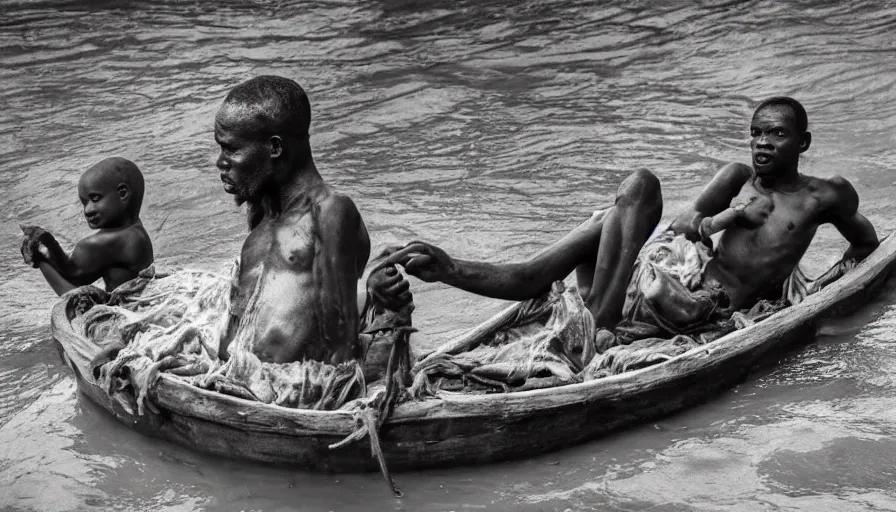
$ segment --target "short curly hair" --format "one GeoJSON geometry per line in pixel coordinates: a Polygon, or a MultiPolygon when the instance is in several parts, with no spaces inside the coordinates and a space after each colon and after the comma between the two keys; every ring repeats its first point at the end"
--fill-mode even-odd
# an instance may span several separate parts
{"type": "Polygon", "coordinates": [[[761,101],[754,110],[754,114],[764,108],[771,106],[785,106],[790,107],[794,114],[794,118],[798,132],[801,134],[806,132],[808,128],[808,120],[805,108],[796,100],[790,97],[780,96],[774,96],[761,101]]]}
{"type": "Polygon", "coordinates": [[[89,174],[96,176],[98,175],[105,179],[112,179],[119,183],[125,184],[129,189],[131,196],[129,208],[133,213],[139,214],[141,210],[144,196],[145,186],[144,178],[138,167],[130,160],[120,157],[111,157],[102,160],[88,169],[82,176],[82,179],[89,174]]]}
{"type": "Polygon", "coordinates": [[[253,78],[238,85],[231,90],[225,100],[225,104],[237,105],[247,110],[252,123],[258,130],[260,137],[266,137],[276,135],[308,138],[311,116],[310,102],[304,89],[295,81],[284,77],[269,75],[264,75],[253,78]]]}

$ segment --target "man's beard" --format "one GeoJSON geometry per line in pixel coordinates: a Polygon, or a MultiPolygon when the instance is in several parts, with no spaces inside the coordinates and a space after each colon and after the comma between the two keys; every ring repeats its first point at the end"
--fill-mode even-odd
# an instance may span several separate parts
{"type": "Polygon", "coordinates": [[[260,204],[266,194],[265,195],[264,187],[259,187],[254,191],[247,187],[237,187],[233,194],[236,205],[241,207],[244,203],[255,204],[260,204]]]}
{"type": "Polygon", "coordinates": [[[259,191],[253,193],[246,189],[240,188],[234,194],[234,201],[237,206],[247,205],[247,220],[250,231],[256,227],[263,219],[265,215],[265,209],[263,205],[264,200],[267,198],[269,203],[277,203],[277,196],[265,192],[265,188],[259,188],[259,191]]]}

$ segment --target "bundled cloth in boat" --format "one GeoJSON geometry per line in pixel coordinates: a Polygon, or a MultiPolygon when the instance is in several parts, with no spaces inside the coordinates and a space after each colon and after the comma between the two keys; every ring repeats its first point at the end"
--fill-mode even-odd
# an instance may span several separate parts
{"type": "Polygon", "coordinates": [[[495,328],[481,334],[469,336],[456,345],[423,358],[413,369],[414,379],[410,394],[418,399],[434,395],[438,390],[486,392],[534,389],[589,380],[657,364],[763,319],[819,290],[854,266],[854,262],[840,263],[815,281],[809,280],[798,267],[784,284],[781,297],[776,300],[762,300],[748,310],[731,311],[724,289],[707,285],[703,279],[704,270],[712,255],[707,246],[664,231],[644,245],[634,266],[623,309],[623,319],[614,332],[595,328],[593,318],[576,290],[557,281],[545,296],[524,302],[507,312],[495,328]]]}
{"type": "Polygon", "coordinates": [[[565,290],[562,282],[555,282],[547,295],[529,300],[505,311],[497,328],[480,333],[474,332],[453,346],[422,358],[412,369],[414,380],[409,392],[415,399],[434,395],[437,390],[466,391],[521,390],[555,386],[574,382],[581,365],[583,351],[591,350],[595,331],[593,318],[577,293],[565,290]]]}
{"type": "MultiPolygon", "coordinates": [[[[78,311],[72,325],[100,347],[109,347],[106,358],[98,357],[93,370],[99,384],[131,411],[135,408],[141,414],[153,404],[146,400],[148,391],[162,371],[196,386],[247,399],[296,408],[327,410],[337,409],[366,394],[365,369],[361,362],[355,360],[336,365],[311,360],[278,364],[260,361],[252,350],[255,314],[254,301],[250,302],[228,350],[229,358],[225,361],[218,355],[218,348],[228,329],[231,291],[238,268],[230,275],[184,270],[165,275],[156,273],[151,269],[109,294],[94,288],[81,289],[83,297],[75,304],[78,311]]],[[[401,323],[410,324],[410,313],[383,316],[374,308],[369,308],[366,321],[376,324],[372,334],[362,336],[359,342],[366,353],[388,344],[401,331],[391,329],[401,323]]]]}
{"type": "Polygon", "coordinates": [[[784,282],[779,297],[773,300],[761,299],[749,309],[735,311],[729,307],[727,294],[722,288],[706,283],[703,278],[706,265],[712,257],[711,251],[702,243],[689,241],[683,236],[665,230],[645,245],[637,259],[627,291],[622,320],[612,334],[606,331],[599,332],[597,338],[601,341],[599,355],[591,360],[581,374],[583,381],[643,368],[670,359],[691,349],[758,322],[791,305],[795,305],[840,277],[857,263],[852,260],[839,263],[817,279],[810,281],[798,265],[784,282]]]}

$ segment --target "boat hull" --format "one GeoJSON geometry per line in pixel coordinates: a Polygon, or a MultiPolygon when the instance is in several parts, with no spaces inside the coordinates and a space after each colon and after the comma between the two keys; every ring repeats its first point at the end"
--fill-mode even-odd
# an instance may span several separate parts
{"type": "MultiPolygon", "coordinates": [[[[786,309],[765,320],[657,365],[602,379],[553,388],[500,394],[476,395],[445,394],[442,398],[399,404],[380,432],[380,442],[389,469],[398,470],[477,464],[531,456],[582,443],[621,428],[673,413],[704,401],[744,379],[770,355],[813,340],[820,320],[859,309],[886,281],[896,261],[896,241],[892,235],[883,241],[879,249],[848,274],[798,305],[786,309]]],[[[53,310],[53,334],[68,365],[73,369],[81,392],[134,430],[210,454],[265,463],[284,464],[313,470],[337,472],[374,471],[379,468],[366,439],[332,450],[328,446],[341,440],[359,428],[351,414],[343,411],[311,411],[290,409],[249,401],[190,386],[164,373],[150,392],[150,399],[160,412],[140,416],[131,413],[96,384],[89,371],[89,361],[99,348],[72,330],[65,297],[53,310]]]]}

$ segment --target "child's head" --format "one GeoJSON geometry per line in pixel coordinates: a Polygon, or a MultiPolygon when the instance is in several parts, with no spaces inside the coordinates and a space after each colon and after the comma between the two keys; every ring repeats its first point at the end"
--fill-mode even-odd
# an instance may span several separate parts
{"type": "Polygon", "coordinates": [[[81,176],[78,186],[79,197],[84,208],[84,213],[89,226],[94,229],[119,227],[138,220],[144,193],[144,182],[142,174],[135,164],[123,158],[114,157],[105,159],[90,168],[81,176]]]}

